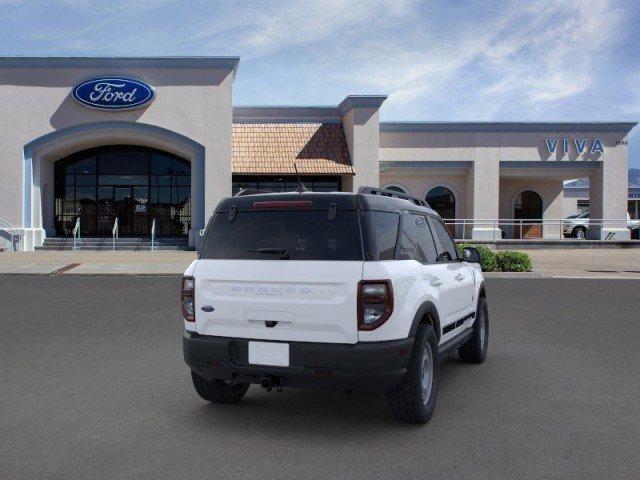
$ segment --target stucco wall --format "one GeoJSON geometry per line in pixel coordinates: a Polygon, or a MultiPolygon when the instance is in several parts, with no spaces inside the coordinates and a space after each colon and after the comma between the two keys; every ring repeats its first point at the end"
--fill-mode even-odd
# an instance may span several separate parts
{"type": "Polygon", "coordinates": [[[381,131],[380,136],[380,161],[472,161],[474,157],[475,132],[389,132],[381,131]]]}
{"type": "MultiPolygon", "coordinates": [[[[123,66],[119,68],[108,67],[100,68],[0,68],[0,103],[2,110],[0,123],[0,216],[18,227],[22,225],[22,210],[24,146],[44,135],[78,125],[100,122],[132,122],[157,126],[177,133],[201,145],[205,153],[205,217],[211,213],[220,198],[230,193],[231,184],[232,75],[231,69],[197,68],[130,68],[123,66]],[[143,108],[127,111],[106,111],[84,108],[71,97],[72,87],[82,80],[103,75],[118,75],[142,78],[156,89],[156,98],[151,104],[143,108]]],[[[91,141],[85,141],[78,149],[94,146],[91,141]]]]}
{"type": "Polygon", "coordinates": [[[343,189],[347,191],[355,191],[362,186],[378,187],[379,141],[379,108],[352,108],[342,116],[343,127],[353,167],[356,173],[343,184],[343,189]]]}
{"type": "MultiPolygon", "coordinates": [[[[500,178],[500,218],[509,219],[514,217],[513,205],[517,194],[525,190],[530,190],[535,192],[541,197],[543,213],[542,218],[546,220],[558,220],[563,218],[563,184],[562,180],[551,180],[528,178],[500,178]]],[[[555,238],[560,238],[560,229],[559,225],[554,226],[550,224],[545,226],[543,233],[544,237],[555,238]]],[[[504,227],[507,238],[511,236],[513,232],[513,228],[504,227]]]]}

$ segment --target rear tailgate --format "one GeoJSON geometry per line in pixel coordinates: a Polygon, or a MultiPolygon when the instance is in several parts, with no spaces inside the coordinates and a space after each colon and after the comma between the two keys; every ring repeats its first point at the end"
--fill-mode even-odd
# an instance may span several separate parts
{"type": "Polygon", "coordinates": [[[339,343],[357,343],[357,286],[362,277],[363,261],[232,260],[201,260],[196,261],[195,278],[196,332],[205,335],[270,340],[339,343]]]}

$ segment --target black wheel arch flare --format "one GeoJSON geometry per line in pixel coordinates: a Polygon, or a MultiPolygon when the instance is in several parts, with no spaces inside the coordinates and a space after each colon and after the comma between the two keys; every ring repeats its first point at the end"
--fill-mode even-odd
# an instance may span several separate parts
{"type": "Polygon", "coordinates": [[[418,327],[422,323],[431,323],[434,329],[438,341],[442,335],[439,315],[436,307],[432,302],[428,301],[422,304],[418,309],[414,317],[411,328],[409,333],[409,337],[415,337],[418,327]],[[425,321],[428,317],[431,321],[425,321]]]}

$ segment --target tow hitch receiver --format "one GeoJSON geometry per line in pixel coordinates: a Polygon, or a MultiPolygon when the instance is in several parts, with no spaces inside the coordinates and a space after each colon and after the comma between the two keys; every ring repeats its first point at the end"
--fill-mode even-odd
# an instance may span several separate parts
{"type": "Polygon", "coordinates": [[[260,385],[268,391],[270,391],[275,388],[277,392],[282,392],[282,380],[280,377],[272,376],[266,376],[260,379],[260,385]]]}

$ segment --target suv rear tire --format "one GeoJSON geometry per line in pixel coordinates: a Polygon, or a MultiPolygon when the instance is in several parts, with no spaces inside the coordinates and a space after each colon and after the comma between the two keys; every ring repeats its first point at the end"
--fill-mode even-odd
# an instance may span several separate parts
{"type": "Polygon", "coordinates": [[[231,385],[224,381],[218,379],[208,380],[191,370],[191,375],[194,387],[199,396],[205,400],[216,403],[226,404],[237,403],[243,398],[251,384],[246,383],[242,383],[231,385]]]}
{"type": "Polygon", "coordinates": [[[406,376],[400,386],[386,395],[392,414],[400,420],[413,423],[426,423],[430,418],[435,408],[437,392],[438,354],[438,341],[432,326],[428,324],[421,324],[417,332],[406,376]]]}
{"type": "Polygon", "coordinates": [[[478,303],[476,315],[476,319],[474,323],[472,335],[469,340],[458,349],[458,353],[461,360],[468,363],[481,363],[485,360],[487,351],[489,334],[489,322],[487,302],[484,297],[480,297],[478,303]]]}

